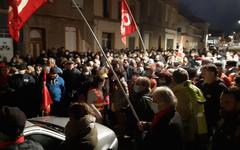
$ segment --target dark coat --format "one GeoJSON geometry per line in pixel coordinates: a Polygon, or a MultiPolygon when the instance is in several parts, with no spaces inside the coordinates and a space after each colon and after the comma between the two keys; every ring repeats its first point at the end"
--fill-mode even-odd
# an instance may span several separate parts
{"type": "Polygon", "coordinates": [[[161,149],[176,150],[183,150],[184,146],[183,141],[183,131],[182,126],[181,119],[180,115],[176,112],[174,108],[170,108],[168,111],[163,114],[155,114],[154,118],[152,124],[151,122],[150,130],[146,135],[145,140],[144,149],[155,150],[161,149]],[[162,115],[161,118],[157,116],[162,115]]]}
{"type": "Polygon", "coordinates": [[[36,116],[36,114],[40,107],[38,107],[39,103],[36,99],[36,94],[34,93],[37,93],[36,82],[32,75],[26,74],[15,74],[8,78],[8,90],[7,94],[3,98],[1,103],[5,105],[14,106],[19,107],[25,113],[28,118],[36,116]]]}
{"type": "Polygon", "coordinates": [[[151,108],[150,103],[152,102],[152,98],[147,94],[142,92],[140,93],[135,93],[131,98],[132,103],[135,110],[140,120],[149,121],[151,121],[154,114],[153,110],[151,108]]]}
{"type": "Polygon", "coordinates": [[[222,93],[226,88],[227,90],[226,84],[225,86],[224,82],[219,79],[214,82],[210,84],[204,83],[201,84],[199,88],[201,89],[203,93],[205,98],[206,98],[205,108],[205,112],[208,125],[208,126],[211,131],[211,127],[216,126],[216,124],[220,117],[219,115],[220,105],[220,97],[222,93]]]}
{"type": "Polygon", "coordinates": [[[212,146],[211,150],[239,150],[240,148],[240,114],[238,114],[238,115],[224,119],[221,120],[219,125],[213,137],[212,146]]]}
{"type": "MultiPolygon", "coordinates": [[[[154,113],[150,105],[151,101],[152,103],[152,98],[145,92],[137,93],[133,92],[131,93],[130,91],[130,99],[135,110],[140,120],[149,121],[151,121],[154,115],[154,113]]],[[[137,125],[137,121],[133,114],[132,109],[131,111],[130,106],[126,113],[127,115],[127,129],[130,135],[132,135],[136,137],[137,139],[137,143],[142,143],[141,135],[142,133],[138,130],[137,125]]]]}
{"type": "Polygon", "coordinates": [[[44,150],[44,149],[40,144],[30,140],[26,140],[22,143],[17,145],[12,145],[8,147],[4,148],[4,150],[44,150]]]}
{"type": "Polygon", "coordinates": [[[65,82],[66,93],[65,91],[65,93],[67,98],[73,100],[77,98],[77,91],[80,87],[81,83],[80,78],[81,80],[81,74],[79,70],[75,68],[71,70],[64,70],[62,76],[65,82]]]}

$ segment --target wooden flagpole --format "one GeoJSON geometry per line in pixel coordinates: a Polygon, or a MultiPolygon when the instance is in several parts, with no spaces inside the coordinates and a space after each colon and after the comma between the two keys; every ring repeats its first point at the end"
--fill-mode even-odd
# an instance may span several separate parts
{"type": "Polygon", "coordinates": [[[131,109],[134,116],[138,122],[140,121],[138,116],[130,100],[129,99],[129,98],[126,93],[119,79],[112,66],[108,60],[106,55],[103,49],[96,36],[94,32],[88,22],[81,10],[77,4],[75,0],[72,0],[77,9],[84,20],[85,22],[88,27],[88,28],[92,34],[99,48],[105,59],[108,66],[113,73],[113,74],[117,80],[118,83],[121,89],[124,94],[124,96],[128,103],[131,109]]]}

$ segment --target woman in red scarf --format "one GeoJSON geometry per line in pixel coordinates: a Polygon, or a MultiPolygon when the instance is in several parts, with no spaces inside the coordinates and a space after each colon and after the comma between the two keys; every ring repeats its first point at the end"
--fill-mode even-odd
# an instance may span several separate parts
{"type": "Polygon", "coordinates": [[[167,87],[158,87],[153,93],[153,101],[151,104],[151,106],[155,114],[153,118],[152,122],[148,122],[142,121],[139,122],[139,129],[147,132],[146,136],[144,138],[144,144],[143,149],[153,149],[157,150],[159,149],[178,150],[182,150],[183,148],[182,128],[180,115],[176,112],[176,108],[177,100],[175,96],[171,90],[167,87]]]}

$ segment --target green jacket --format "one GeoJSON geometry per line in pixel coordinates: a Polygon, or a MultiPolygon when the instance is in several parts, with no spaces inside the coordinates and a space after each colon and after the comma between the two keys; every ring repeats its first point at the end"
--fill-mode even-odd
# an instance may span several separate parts
{"type": "Polygon", "coordinates": [[[176,96],[178,100],[177,111],[179,112],[184,123],[189,126],[189,129],[186,129],[189,135],[189,136],[194,137],[195,134],[205,134],[209,131],[207,131],[207,126],[204,109],[205,98],[201,90],[197,87],[190,82],[192,81],[187,81],[178,85],[173,88],[173,91],[176,96]]]}

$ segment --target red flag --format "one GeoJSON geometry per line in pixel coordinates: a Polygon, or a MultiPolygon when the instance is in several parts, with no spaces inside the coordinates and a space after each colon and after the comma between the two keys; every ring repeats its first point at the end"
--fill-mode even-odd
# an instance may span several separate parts
{"type": "Polygon", "coordinates": [[[43,95],[42,100],[42,109],[44,113],[49,114],[51,110],[50,107],[50,106],[53,102],[47,87],[46,84],[46,73],[44,70],[43,77],[43,82],[42,97],[43,95]]]}
{"type": "Polygon", "coordinates": [[[126,0],[122,0],[121,3],[121,31],[122,41],[126,46],[126,37],[128,36],[137,30],[137,26],[135,21],[129,8],[127,4],[126,0]]]}
{"type": "Polygon", "coordinates": [[[13,39],[17,42],[19,41],[19,31],[31,15],[39,8],[49,0],[8,0],[9,7],[8,18],[8,22],[9,32],[13,39]]]}

